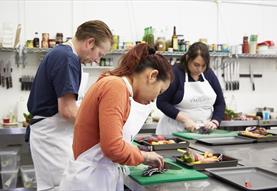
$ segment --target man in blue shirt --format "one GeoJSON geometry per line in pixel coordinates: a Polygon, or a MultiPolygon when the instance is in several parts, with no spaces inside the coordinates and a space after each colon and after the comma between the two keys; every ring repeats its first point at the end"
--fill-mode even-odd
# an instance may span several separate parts
{"type": "Polygon", "coordinates": [[[34,116],[31,122],[30,144],[31,152],[36,174],[37,186],[37,190],[54,190],[59,186],[62,175],[68,160],[73,158],[72,145],[73,123],[74,123],[78,108],[76,102],[81,81],[81,63],[92,62],[99,62],[101,58],[109,51],[113,42],[112,34],[108,26],[102,21],[95,20],[83,23],[78,28],[73,39],[66,43],[58,46],[51,50],[44,58],[40,64],[32,86],[28,101],[28,111],[34,116]]]}

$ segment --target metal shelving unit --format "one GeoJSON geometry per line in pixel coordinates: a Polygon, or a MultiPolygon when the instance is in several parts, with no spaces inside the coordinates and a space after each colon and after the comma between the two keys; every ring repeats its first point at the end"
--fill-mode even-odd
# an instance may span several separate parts
{"type": "Polygon", "coordinates": [[[90,66],[83,66],[83,69],[100,69],[98,70],[105,69],[112,69],[115,67],[111,66],[92,66],[88,65],[90,66]]]}
{"type": "Polygon", "coordinates": [[[17,52],[18,50],[18,48],[10,48],[4,47],[0,47],[0,51],[3,52],[17,52]]]}
{"type": "Polygon", "coordinates": [[[3,52],[8,53],[6,52],[10,53],[14,53],[15,57],[15,62],[16,64],[18,68],[19,66],[20,52],[20,48],[18,47],[19,48],[14,48],[0,47],[0,52],[3,52]]]}
{"type": "Polygon", "coordinates": [[[240,58],[268,58],[275,59],[273,58],[277,59],[277,55],[267,54],[238,54],[237,57],[240,58]]]}
{"type": "Polygon", "coordinates": [[[52,49],[50,48],[28,48],[24,47],[23,49],[23,53],[41,53],[45,54],[46,53],[50,50],[52,49]]]}

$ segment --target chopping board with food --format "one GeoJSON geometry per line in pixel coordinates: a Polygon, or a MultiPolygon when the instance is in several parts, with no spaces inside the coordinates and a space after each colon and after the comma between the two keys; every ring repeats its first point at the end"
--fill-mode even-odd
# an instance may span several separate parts
{"type": "Polygon", "coordinates": [[[152,169],[147,166],[142,164],[138,166],[134,167],[130,167],[130,177],[137,182],[142,185],[146,185],[164,183],[170,182],[185,181],[193,180],[206,179],[208,178],[208,176],[204,174],[193,169],[187,169],[180,166],[175,163],[170,159],[165,159],[165,169],[161,170],[156,169],[152,169]]]}

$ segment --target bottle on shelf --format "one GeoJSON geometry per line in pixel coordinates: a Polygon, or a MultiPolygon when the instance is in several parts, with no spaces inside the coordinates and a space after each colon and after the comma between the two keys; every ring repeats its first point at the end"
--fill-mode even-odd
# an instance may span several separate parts
{"type": "Polygon", "coordinates": [[[174,51],[178,51],[178,38],[176,34],[176,27],[175,25],[173,29],[172,42],[172,47],[174,51]]]}
{"type": "Polygon", "coordinates": [[[49,48],[49,33],[42,33],[41,48],[49,48]]]}
{"type": "Polygon", "coordinates": [[[62,44],[63,42],[63,33],[56,33],[56,44],[62,44]]]}
{"type": "Polygon", "coordinates": [[[40,42],[38,32],[35,32],[35,35],[33,41],[33,47],[35,48],[39,48],[40,46],[40,42]]]}
{"type": "Polygon", "coordinates": [[[242,53],[247,54],[249,53],[249,49],[248,36],[244,36],[243,38],[242,53]]]}
{"type": "Polygon", "coordinates": [[[256,54],[257,52],[257,40],[258,36],[256,35],[251,35],[250,38],[249,49],[249,53],[252,54],[256,54]]]}

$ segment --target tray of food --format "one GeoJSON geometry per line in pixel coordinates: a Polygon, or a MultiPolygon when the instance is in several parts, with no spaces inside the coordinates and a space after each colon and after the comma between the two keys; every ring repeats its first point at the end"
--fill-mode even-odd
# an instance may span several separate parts
{"type": "Polygon", "coordinates": [[[227,145],[242,144],[253,143],[255,140],[252,139],[247,137],[238,136],[235,136],[231,137],[223,137],[207,138],[203,138],[197,139],[197,142],[205,144],[214,146],[219,145],[227,145]]]}
{"type": "Polygon", "coordinates": [[[206,170],[204,169],[209,168],[228,167],[237,166],[238,162],[238,160],[228,156],[218,153],[204,152],[206,153],[197,153],[197,152],[190,149],[182,150],[184,149],[178,149],[178,151],[183,154],[181,155],[176,157],[176,162],[185,166],[191,168],[198,170],[206,170]]]}
{"type": "Polygon", "coordinates": [[[150,135],[148,136],[137,136],[134,140],[138,145],[138,147],[142,150],[146,150],[151,151],[156,150],[154,151],[161,150],[169,150],[181,148],[185,148],[189,147],[189,142],[185,140],[172,136],[154,135],[150,135]]]}
{"type": "Polygon", "coordinates": [[[261,168],[253,167],[228,167],[230,168],[225,168],[207,169],[208,172],[214,176],[241,189],[251,191],[267,191],[272,190],[276,191],[277,189],[277,173],[272,172],[261,168]]]}
{"type": "Polygon", "coordinates": [[[265,128],[259,127],[247,127],[245,131],[241,131],[240,130],[239,135],[242,136],[254,139],[257,142],[262,142],[277,141],[277,134],[271,133],[268,132],[265,128]]]}

